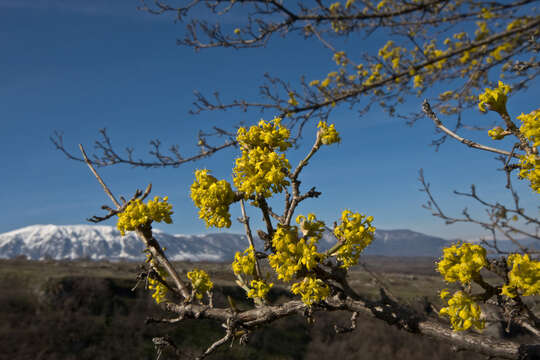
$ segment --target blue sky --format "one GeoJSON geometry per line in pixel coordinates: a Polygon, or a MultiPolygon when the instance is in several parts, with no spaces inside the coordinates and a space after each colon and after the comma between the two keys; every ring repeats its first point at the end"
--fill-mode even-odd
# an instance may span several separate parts
{"type": "MultiPolygon", "coordinates": [[[[77,154],[79,142],[91,153],[99,130],[105,126],[116,148],[135,147],[135,157],[149,160],[150,140],[160,138],[165,148],[178,143],[183,155],[195,154],[198,129],[209,130],[213,125],[231,130],[240,120],[251,124],[263,117],[269,121],[275,114],[231,111],[189,115],[196,89],[209,95],[216,89],[224,101],[239,98],[262,100],[257,96],[265,71],[296,84],[303,73],[308,80],[322,78],[335,67],[329,51],[312,40],[274,38],[266,48],[245,50],[217,49],[197,52],[175,44],[183,34],[183,24],[174,24],[172,16],[153,16],[136,10],[137,1],[91,1],[0,0],[0,42],[3,46],[0,64],[2,79],[0,86],[0,159],[2,170],[0,200],[4,205],[0,223],[0,233],[35,224],[82,224],[91,215],[102,215],[100,206],[111,203],[84,163],[67,160],[48,139],[56,130],[63,131],[66,148],[77,154]]],[[[484,211],[472,202],[451,194],[454,189],[466,191],[473,182],[482,196],[502,202],[510,199],[504,191],[505,178],[492,154],[469,149],[454,141],[446,142],[437,153],[429,145],[434,137],[434,124],[425,118],[411,128],[375,108],[362,118],[346,107],[336,109],[331,118],[342,135],[341,145],[323,148],[304,171],[302,181],[304,191],[315,185],[323,194],[319,199],[304,202],[297,213],[313,212],[330,225],[345,208],[374,216],[374,225],[381,229],[409,229],[446,238],[473,238],[487,234],[472,224],[447,226],[421,207],[427,197],[419,191],[418,170],[422,167],[439,202],[450,215],[458,215],[465,206],[475,215],[484,211]]],[[[153,184],[153,195],[167,195],[174,206],[173,225],[155,225],[168,233],[204,233],[217,231],[205,227],[189,197],[189,189],[196,168],[209,168],[216,177],[231,180],[231,171],[238,149],[228,149],[211,158],[174,169],[144,169],[121,165],[97,169],[116,195],[131,196],[135,190],[153,184]]],[[[537,80],[528,91],[512,98],[508,107],[513,115],[534,110],[529,99],[540,92],[540,85],[537,80]]],[[[537,199],[524,182],[516,182],[525,208],[537,214],[537,199]]],[[[306,153],[315,133],[315,124],[310,123],[304,135],[304,147],[288,155],[294,165],[306,153]]],[[[497,117],[470,110],[465,115],[486,126],[492,126],[497,117]]],[[[493,142],[483,134],[463,132],[467,136],[493,146],[493,142]]],[[[386,42],[376,37],[361,46],[379,48],[386,42]]],[[[405,108],[418,109],[422,99],[408,98],[405,108]]],[[[233,15],[224,20],[231,28],[244,19],[233,15]]],[[[242,232],[242,226],[234,222],[230,232],[242,232]]],[[[358,47],[354,39],[349,39],[344,48],[358,47]]],[[[256,223],[260,215],[249,209],[248,213],[256,223]]],[[[239,206],[232,206],[233,217],[239,217],[239,206]]],[[[273,205],[279,212],[282,202],[280,197],[273,205]]]]}

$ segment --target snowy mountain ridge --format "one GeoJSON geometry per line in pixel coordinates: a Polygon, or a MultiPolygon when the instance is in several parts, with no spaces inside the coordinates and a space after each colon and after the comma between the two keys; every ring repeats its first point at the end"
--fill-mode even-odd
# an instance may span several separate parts
{"type": "MultiPolygon", "coordinates": [[[[120,260],[145,260],[144,247],[134,232],[129,232],[123,237],[115,227],[99,225],[33,225],[5,233],[0,234],[0,258],[12,258],[22,255],[35,260],[48,258],[59,259],[75,259],[82,258],[120,260]]],[[[247,248],[248,241],[244,235],[222,233],[202,235],[171,235],[154,228],[153,234],[171,260],[179,261],[183,260],[200,261],[217,261],[232,258],[236,250],[247,248]]]]}
{"type": "MultiPolygon", "coordinates": [[[[123,237],[114,226],[94,225],[34,225],[0,234],[0,258],[14,258],[22,255],[34,260],[50,258],[55,259],[76,259],[80,258],[141,261],[145,259],[144,249],[143,245],[134,232],[129,232],[123,237]]],[[[246,236],[242,234],[220,233],[196,235],[169,234],[157,229],[153,229],[154,236],[161,245],[170,259],[176,261],[231,261],[237,251],[242,251],[249,245],[246,236]]],[[[364,250],[363,254],[370,255],[401,256],[418,256],[441,257],[443,248],[455,242],[405,229],[398,230],[376,230],[374,241],[364,250]]],[[[318,244],[319,252],[329,249],[337,241],[332,233],[326,231],[318,244]]],[[[256,249],[262,249],[262,242],[256,238],[256,249]]],[[[506,248],[512,244],[501,244],[506,248]]]]}

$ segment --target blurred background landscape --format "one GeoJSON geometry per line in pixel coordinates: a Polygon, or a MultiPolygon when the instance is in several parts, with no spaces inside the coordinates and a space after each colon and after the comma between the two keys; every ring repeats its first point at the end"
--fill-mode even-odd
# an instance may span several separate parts
{"type": "MultiPolygon", "coordinates": [[[[188,320],[175,324],[146,324],[146,319],[171,316],[154,302],[144,283],[137,284],[137,275],[145,258],[141,242],[132,231],[122,237],[116,227],[96,225],[34,225],[0,234],[0,346],[2,359],[156,359],[152,338],[169,334],[186,356],[196,356],[222,335],[221,324],[208,320],[188,320]]],[[[246,346],[237,345],[215,352],[209,359],[324,359],[335,357],[342,359],[484,359],[479,355],[465,352],[453,353],[448,345],[401,331],[375,319],[360,317],[357,329],[351,333],[337,335],[333,325],[346,326],[350,323],[348,314],[336,313],[316,313],[313,325],[302,314],[279,321],[252,333],[246,346]]],[[[442,304],[437,293],[448,286],[435,270],[435,263],[445,247],[454,242],[408,230],[377,230],[372,244],[365,249],[361,265],[352,268],[349,275],[350,285],[361,293],[376,297],[382,285],[411,306],[421,307],[429,302],[439,309],[442,304]]],[[[154,229],[154,234],[182,277],[195,268],[206,269],[215,285],[214,302],[215,306],[227,306],[226,297],[231,295],[241,310],[254,306],[234,281],[231,264],[235,253],[249,246],[245,235],[225,233],[194,235],[173,235],[154,229]]],[[[514,327],[506,334],[504,321],[494,321],[487,328],[490,335],[526,341],[529,337],[514,327]]],[[[276,285],[270,293],[270,299],[275,305],[290,299],[292,294],[274,278],[276,285]]],[[[336,242],[330,232],[326,232],[319,242],[319,251],[329,249],[336,242]]],[[[540,312],[540,298],[527,299],[533,311],[540,312]]],[[[486,280],[497,281],[490,273],[485,273],[486,280]]],[[[273,273],[265,262],[263,272],[273,273]]],[[[508,241],[502,245],[511,250],[512,244],[508,241]]],[[[263,248],[260,239],[255,248],[263,248]]],[[[162,359],[170,358],[165,351],[162,359]]]]}
{"type": "MultiPolygon", "coordinates": [[[[157,359],[151,338],[168,333],[186,355],[197,355],[222,335],[221,324],[207,320],[187,320],[177,324],[145,324],[146,319],[167,316],[141,284],[133,291],[139,263],[80,260],[73,261],[9,259],[0,261],[0,346],[2,359],[157,359]]],[[[278,321],[252,333],[246,346],[236,344],[231,348],[226,347],[211,355],[209,359],[377,359],[485,359],[481,356],[468,352],[452,352],[449,345],[401,331],[373,318],[360,317],[356,331],[337,335],[333,325],[346,326],[350,324],[349,315],[337,313],[315,313],[313,325],[302,315],[278,321]]],[[[362,259],[370,271],[376,274],[397,297],[420,307],[424,298],[437,306],[442,305],[438,297],[438,291],[447,286],[435,271],[434,259],[429,257],[395,257],[367,256],[362,259]]],[[[216,262],[175,262],[175,266],[182,276],[195,267],[206,270],[215,284],[214,299],[215,306],[226,306],[226,296],[232,296],[240,310],[252,306],[240,288],[235,285],[230,263],[216,262]]],[[[349,279],[352,286],[364,294],[378,295],[380,284],[361,266],[356,266],[350,273],[349,279]]],[[[525,341],[532,339],[513,328],[510,335],[501,330],[506,324],[496,323],[487,327],[490,334],[525,341]]],[[[290,293],[282,286],[275,286],[270,293],[271,302],[278,303],[289,299],[290,293]]],[[[532,307],[537,313],[540,309],[540,299],[533,300],[532,307]]],[[[162,359],[172,358],[164,351],[162,359]]]]}

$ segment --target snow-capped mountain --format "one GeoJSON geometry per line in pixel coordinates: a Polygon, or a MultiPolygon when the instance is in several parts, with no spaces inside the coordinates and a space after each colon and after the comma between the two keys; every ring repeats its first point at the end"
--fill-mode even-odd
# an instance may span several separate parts
{"type": "MultiPolygon", "coordinates": [[[[120,260],[144,260],[143,245],[134,232],[129,232],[123,237],[115,227],[95,225],[33,225],[9,232],[0,234],[0,258],[14,258],[22,254],[31,259],[73,259],[82,258],[120,260]]],[[[165,250],[171,260],[212,261],[231,261],[236,251],[242,251],[249,245],[246,236],[239,234],[220,233],[201,235],[173,235],[154,229],[154,236],[165,250]]],[[[442,255],[442,249],[455,242],[409,230],[376,230],[374,241],[362,252],[367,255],[406,256],[423,256],[438,257],[442,255]]],[[[335,244],[336,240],[331,232],[325,232],[318,245],[319,251],[327,250],[335,244]]],[[[262,242],[256,238],[256,249],[262,248],[262,242]]]]}
{"type": "MultiPolygon", "coordinates": [[[[55,259],[73,259],[82,258],[120,260],[145,260],[144,246],[134,232],[129,232],[123,237],[115,227],[110,226],[88,225],[33,225],[5,233],[0,234],[0,258],[13,258],[20,255],[24,255],[30,259],[43,259],[49,257],[55,259]]],[[[235,252],[247,248],[248,242],[245,235],[221,233],[202,235],[171,235],[154,228],[153,234],[171,260],[184,260],[199,261],[204,260],[217,261],[228,260],[234,257],[235,252]]]]}
{"type": "MultiPolygon", "coordinates": [[[[450,241],[437,237],[432,236],[409,230],[381,230],[377,229],[375,233],[374,240],[362,253],[368,255],[401,256],[424,256],[437,257],[442,255],[442,249],[450,244],[450,241]]],[[[326,232],[320,242],[319,248],[328,249],[334,244],[336,240],[332,233],[326,232]]]]}

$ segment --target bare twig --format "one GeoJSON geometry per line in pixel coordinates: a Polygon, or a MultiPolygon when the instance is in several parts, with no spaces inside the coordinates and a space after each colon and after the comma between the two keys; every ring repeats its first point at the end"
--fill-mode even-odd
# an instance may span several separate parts
{"type": "Polygon", "coordinates": [[[242,218],[238,220],[244,224],[245,231],[251,248],[252,248],[253,254],[255,261],[256,279],[258,280],[262,279],[262,276],[259,263],[259,259],[255,255],[255,248],[252,234],[249,223],[249,217],[247,217],[243,198],[242,200],[241,198],[240,202],[242,214],[242,218]]]}
{"type": "Polygon", "coordinates": [[[431,108],[430,104],[425,99],[422,105],[422,109],[427,116],[434,122],[437,127],[450,136],[462,143],[470,147],[475,148],[482,150],[504,155],[508,156],[512,156],[519,159],[519,156],[506,151],[482,145],[475,142],[469,139],[464,138],[458,135],[449,129],[445,127],[431,108]]]}
{"type": "Polygon", "coordinates": [[[122,207],[121,206],[102,179],[92,165],[87,156],[82,145],[83,144],[79,144],[79,147],[83,155],[84,160],[89,167],[92,172],[102,186],[105,192],[116,206],[118,209],[122,207]]]}

